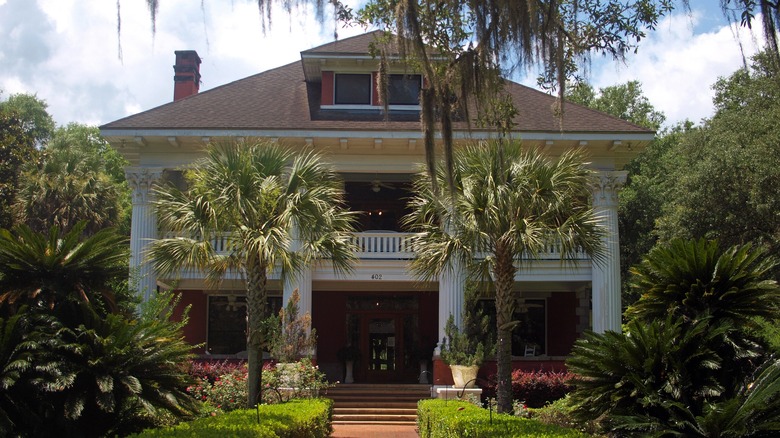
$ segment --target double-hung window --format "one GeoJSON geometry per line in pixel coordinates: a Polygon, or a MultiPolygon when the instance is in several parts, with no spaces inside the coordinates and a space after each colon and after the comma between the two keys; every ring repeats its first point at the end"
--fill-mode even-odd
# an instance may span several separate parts
{"type": "Polygon", "coordinates": [[[335,96],[334,103],[337,105],[371,105],[371,90],[372,78],[370,74],[335,74],[335,96]]]}

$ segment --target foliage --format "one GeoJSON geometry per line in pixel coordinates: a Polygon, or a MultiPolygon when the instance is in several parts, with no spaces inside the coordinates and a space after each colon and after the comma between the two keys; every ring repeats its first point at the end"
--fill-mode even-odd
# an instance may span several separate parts
{"type": "Polygon", "coordinates": [[[48,404],[39,395],[48,387],[55,384],[59,376],[58,359],[45,352],[58,342],[54,337],[60,325],[57,320],[49,316],[33,313],[26,307],[22,307],[16,314],[6,318],[0,317],[0,390],[0,436],[10,435],[14,431],[25,431],[36,433],[43,433],[42,429],[48,404]]]}
{"type": "Polygon", "coordinates": [[[25,134],[32,138],[37,145],[43,145],[50,139],[54,132],[55,128],[55,123],[52,116],[47,111],[48,104],[42,99],[38,98],[36,94],[17,93],[9,96],[7,100],[0,102],[0,113],[14,113],[20,118],[25,134]]]}
{"type": "Polygon", "coordinates": [[[191,346],[184,340],[181,330],[187,321],[186,317],[180,322],[171,322],[173,296],[163,295],[135,320],[129,320],[120,315],[108,315],[104,320],[94,313],[83,318],[84,324],[63,330],[62,337],[66,344],[53,352],[62,358],[64,366],[63,389],[52,394],[64,427],[91,436],[104,436],[108,434],[125,434],[153,424],[161,413],[168,412],[179,418],[193,416],[199,409],[195,401],[185,390],[192,383],[184,368],[191,355],[191,346]]]}
{"type": "Polygon", "coordinates": [[[37,154],[34,137],[24,129],[23,121],[18,114],[0,110],[0,228],[10,228],[13,224],[13,217],[11,213],[11,207],[16,194],[21,165],[27,162],[35,161],[37,154]]]}
{"type": "Polygon", "coordinates": [[[440,357],[447,365],[474,366],[480,366],[484,360],[485,356],[484,346],[480,339],[470,336],[464,331],[459,330],[454,321],[454,317],[450,315],[445,326],[445,336],[442,340],[440,357]]]}
{"type": "Polygon", "coordinates": [[[567,372],[545,371],[531,371],[515,370],[512,374],[513,399],[523,401],[526,406],[532,408],[539,408],[544,406],[549,403],[564,397],[569,392],[573,389],[570,380],[574,377],[567,372]]]}
{"type": "Polygon", "coordinates": [[[480,291],[473,285],[466,283],[461,323],[462,330],[454,323],[454,318],[451,314],[445,326],[445,337],[442,341],[441,348],[441,358],[449,365],[480,366],[486,356],[491,356],[495,354],[495,337],[490,327],[490,318],[479,304],[480,291]]]}
{"type": "Polygon", "coordinates": [[[681,325],[666,319],[665,323],[656,321],[649,325],[635,320],[630,323],[628,336],[610,332],[601,335],[589,334],[575,345],[573,356],[568,363],[572,371],[580,376],[575,382],[577,389],[571,394],[576,417],[585,420],[596,420],[609,430],[618,430],[624,436],[670,435],[689,436],[763,436],[769,430],[777,431],[780,399],[780,363],[773,358],[752,377],[738,384],[734,392],[717,378],[723,362],[713,349],[709,348],[721,335],[722,327],[716,329],[700,323],[684,330],[681,325]]]}
{"type": "Polygon", "coordinates": [[[748,245],[721,250],[716,242],[699,241],[674,241],[667,247],[655,248],[635,270],[633,285],[644,292],[641,299],[626,312],[629,318],[625,334],[610,332],[601,335],[590,333],[576,343],[567,365],[577,377],[571,399],[578,417],[599,422],[626,435],[739,436],[758,436],[778,425],[775,405],[780,398],[780,381],[771,381],[776,375],[777,360],[767,356],[758,338],[754,336],[757,315],[773,319],[778,316],[779,287],[768,278],[775,263],[762,249],[754,250],[748,245]]]}
{"type": "Polygon", "coordinates": [[[598,425],[592,420],[585,421],[575,418],[571,399],[567,396],[554,401],[538,409],[531,409],[531,417],[540,422],[550,425],[555,425],[560,427],[579,430],[590,435],[596,435],[599,429],[598,425]]]}
{"type": "Polygon", "coordinates": [[[35,230],[40,232],[56,225],[67,232],[82,219],[88,223],[84,231],[91,235],[103,228],[122,226],[125,234],[129,234],[130,193],[124,178],[123,168],[127,163],[99,134],[98,128],[72,123],[63,128],[57,129],[43,151],[41,162],[26,162],[19,180],[17,198],[14,208],[19,221],[26,223],[35,230]]]}
{"type": "Polygon", "coordinates": [[[776,282],[770,279],[777,262],[764,248],[754,248],[749,244],[724,250],[719,249],[718,242],[701,239],[694,241],[675,239],[667,245],[655,248],[646,256],[642,263],[632,269],[631,287],[642,292],[642,298],[627,310],[626,317],[649,321],[670,315],[687,323],[710,317],[720,322],[727,322],[739,327],[749,327],[754,317],[774,317],[780,314],[780,288],[776,282]]]}
{"type": "Polygon", "coordinates": [[[529,436],[546,438],[553,437],[582,437],[587,436],[577,431],[541,423],[532,419],[522,418],[512,415],[491,413],[470,403],[461,401],[423,400],[418,403],[418,427],[420,436],[428,438],[497,437],[510,437],[529,436]]]}
{"type": "Polygon", "coordinates": [[[70,320],[78,323],[68,324],[35,308],[23,307],[11,319],[17,326],[5,325],[5,335],[0,353],[5,365],[2,371],[4,391],[10,398],[3,398],[0,410],[5,413],[12,413],[13,425],[3,421],[3,431],[13,435],[52,436],[59,434],[90,437],[129,433],[173,419],[187,418],[199,411],[199,404],[185,392],[190,381],[183,367],[190,357],[190,345],[184,341],[180,330],[187,321],[171,322],[173,303],[171,295],[165,295],[146,304],[138,318],[132,320],[116,313],[102,317],[84,302],[71,309],[70,320]],[[18,342],[11,350],[5,342],[10,339],[18,342]]]}
{"type": "MultiPolygon", "coordinates": [[[[196,375],[196,383],[187,388],[187,392],[197,400],[207,402],[213,407],[222,411],[231,411],[245,407],[248,394],[248,369],[245,363],[235,363],[217,362],[200,368],[196,375]]],[[[329,387],[325,376],[310,360],[305,358],[297,362],[281,364],[266,363],[263,368],[263,380],[262,397],[263,403],[278,403],[297,398],[309,398],[317,395],[320,391],[329,387]]]]}
{"type": "Polygon", "coordinates": [[[766,54],[762,53],[753,58],[749,69],[742,69],[715,83],[715,115],[682,138],[674,157],[675,166],[669,177],[664,195],[667,200],[657,227],[659,237],[664,243],[676,238],[704,238],[718,240],[725,247],[750,243],[768,247],[773,254],[780,251],[780,218],[776,213],[780,208],[780,200],[776,195],[780,182],[780,169],[776,164],[780,159],[780,126],[770,121],[780,118],[780,83],[777,79],[780,67],[771,63],[766,54]]]}
{"type": "MultiPolygon", "coordinates": [[[[551,244],[559,245],[561,260],[565,260],[576,250],[583,250],[598,262],[602,257],[601,239],[603,230],[589,204],[591,171],[586,168],[582,153],[573,150],[564,154],[556,161],[543,157],[537,150],[523,151],[518,143],[491,141],[484,144],[471,144],[457,151],[455,158],[455,192],[437,192],[426,172],[414,181],[414,194],[409,203],[412,213],[404,220],[411,229],[419,233],[416,238],[417,257],[412,263],[412,269],[421,279],[431,279],[444,272],[451,272],[455,263],[463,267],[472,277],[492,283],[495,290],[498,376],[498,402],[500,412],[509,412],[511,408],[511,332],[515,324],[512,320],[518,294],[513,291],[516,265],[535,258],[551,244]]],[[[446,184],[446,170],[441,162],[436,173],[440,184],[446,184]]]]}
{"type": "MultiPolygon", "coordinates": [[[[668,167],[663,159],[675,147],[685,127],[677,126],[661,133],[626,166],[628,173],[627,181],[619,194],[619,225],[622,287],[623,302],[629,304],[638,299],[627,286],[628,268],[636,264],[655,245],[657,237],[654,233],[656,219],[661,215],[662,208],[666,200],[663,188],[669,173],[668,167]]],[[[586,82],[579,81],[570,86],[566,94],[566,100],[601,111],[651,130],[658,130],[665,119],[665,115],[655,109],[644,94],[638,80],[599,89],[598,93],[586,82]]]]}
{"type": "Polygon", "coordinates": [[[584,82],[578,82],[567,90],[566,100],[580,104],[614,116],[651,130],[658,130],[666,118],[662,112],[656,110],[643,93],[640,81],[633,80],[622,84],[600,88],[598,94],[593,90],[592,86],[584,82]]]}
{"type": "Polygon", "coordinates": [[[330,386],[324,373],[320,372],[318,366],[314,365],[309,358],[305,358],[293,363],[277,363],[274,367],[264,368],[263,372],[266,379],[263,391],[263,400],[268,403],[283,401],[292,398],[307,398],[318,395],[320,391],[326,389],[330,386]]]}
{"type": "Polygon", "coordinates": [[[133,436],[138,438],[153,437],[195,437],[211,438],[238,437],[253,438],[258,437],[277,438],[326,438],[332,433],[331,420],[333,403],[330,399],[319,399],[295,400],[281,404],[258,406],[257,410],[238,410],[213,417],[208,417],[166,428],[148,430],[133,436]]]}
{"type": "Polygon", "coordinates": [[[272,357],[279,362],[296,362],[305,357],[310,357],[316,350],[316,330],[311,328],[311,315],[307,313],[298,317],[300,296],[296,288],[284,307],[280,309],[277,327],[270,340],[270,349],[272,357]]]}
{"type": "Polygon", "coordinates": [[[220,376],[242,370],[246,370],[246,361],[242,360],[230,360],[226,359],[221,361],[217,360],[198,360],[192,360],[188,373],[195,379],[200,379],[212,383],[220,376]]]}
{"type": "Polygon", "coordinates": [[[207,149],[207,156],[186,174],[188,187],[183,191],[171,184],[156,192],[158,221],[164,232],[172,236],[152,242],[150,253],[156,270],[162,276],[178,273],[182,267],[198,267],[204,269],[210,282],[215,285],[230,268],[245,274],[247,292],[249,391],[247,404],[251,407],[257,399],[261,385],[262,350],[269,342],[262,324],[269,316],[266,302],[268,270],[277,267],[281,268],[282,280],[295,275],[317,258],[328,257],[336,271],[348,270],[355,253],[349,239],[353,217],[344,205],[343,188],[334,171],[325,165],[318,154],[311,152],[294,153],[266,140],[212,145],[207,149]],[[226,236],[226,251],[218,253],[211,243],[213,238],[226,236]]]}
{"type": "Polygon", "coordinates": [[[81,237],[85,223],[80,223],[67,233],[61,235],[60,230],[55,225],[45,234],[36,233],[25,225],[19,225],[10,230],[0,230],[0,304],[8,311],[12,311],[13,306],[24,303],[54,309],[61,307],[59,314],[67,317],[71,304],[78,302],[89,302],[97,311],[105,313],[115,307],[114,297],[111,286],[116,280],[127,276],[126,238],[118,235],[111,229],[102,230],[87,238],[81,237]]]}
{"type": "Polygon", "coordinates": [[[628,286],[629,269],[640,262],[645,255],[655,246],[658,240],[656,225],[668,200],[667,193],[667,185],[675,183],[672,174],[677,164],[675,160],[677,148],[681,140],[692,128],[692,123],[685,122],[663,131],[625,167],[628,172],[627,182],[619,194],[618,218],[619,222],[621,265],[622,293],[624,306],[634,303],[640,296],[628,286]]]}
{"type": "MultiPolygon", "coordinates": [[[[209,383],[204,382],[205,387],[200,391],[202,395],[201,399],[208,402],[215,408],[225,411],[230,411],[245,408],[246,404],[248,386],[247,383],[247,373],[246,369],[236,369],[235,371],[218,376],[213,382],[209,383]]],[[[198,392],[196,387],[191,390],[194,395],[198,392]]]]}

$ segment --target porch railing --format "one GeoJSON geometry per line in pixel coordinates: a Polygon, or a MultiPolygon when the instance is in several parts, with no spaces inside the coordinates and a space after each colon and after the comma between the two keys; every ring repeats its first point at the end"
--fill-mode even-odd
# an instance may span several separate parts
{"type": "MultiPolygon", "coordinates": [[[[388,231],[371,231],[354,233],[351,241],[357,247],[356,258],[369,260],[373,259],[384,260],[407,260],[415,258],[416,252],[413,243],[414,233],[408,233],[388,231]]],[[[559,244],[550,244],[538,256],[538,260],[560,260],[561,249],[559,244]]],[[[211,243],[214,249],[220,253],[226,252],[228,247],[227,234],[213,236],[211,243]]],[[[577,251],[568,260],[590,260],[589,256],[581,251],[577,251]]],[[[164,237],[174,237],[174,235],[167,235],[164,237]]]]}

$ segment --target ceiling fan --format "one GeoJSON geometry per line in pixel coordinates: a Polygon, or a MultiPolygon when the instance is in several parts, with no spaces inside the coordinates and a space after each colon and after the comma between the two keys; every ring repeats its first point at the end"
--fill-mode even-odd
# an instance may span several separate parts
{"type": "Polygon", "coordinates": [[[371,189],[374,193],[378,193],[382,188],[390,189],[391,190],[395,190],[395,186],[391,185],[392,184],[385,183],[380,180],[376,179],[378,180],[372,180],[371,183],[371,189]]]}

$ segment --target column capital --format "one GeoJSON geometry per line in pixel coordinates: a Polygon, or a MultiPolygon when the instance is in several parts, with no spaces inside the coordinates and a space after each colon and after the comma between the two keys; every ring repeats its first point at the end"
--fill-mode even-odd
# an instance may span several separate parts
{"type": "Polygon", "coordinates": [[[150,200],[150,194],[152,186],[161,178],[164,168],[152,167],[126,167],[125,170],[126,179],[132,191],[133,197],[133,203],[147,204],[150,200]]]}
{"type": "Polygon", "coordinates": [[[625,183],[627,179],[627,171],[600,171],[595,173],[596,178],[592,189],[595,205],[608,206],[617,206],[618,199],[617,196],[619,190],[625,183]]]}

